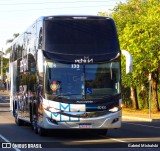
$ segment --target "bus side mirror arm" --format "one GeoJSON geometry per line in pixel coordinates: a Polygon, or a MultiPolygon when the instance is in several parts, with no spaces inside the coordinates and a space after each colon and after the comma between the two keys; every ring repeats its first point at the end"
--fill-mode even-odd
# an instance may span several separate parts
{"type": "Polygon", "coordinates": [[[39,72],[39,73],[43,73],[44,71],[44,59],[43,50],[39,49],[38,48],[37,55],[37,68],[39,72]]]}
{"type": "Polygon", "coordinates": [[[125,50],[121,50],[122,55],[124,55],[126,59],[126,74],[132,73],[133,61],[131,54],[129,52],[125,50]]]}

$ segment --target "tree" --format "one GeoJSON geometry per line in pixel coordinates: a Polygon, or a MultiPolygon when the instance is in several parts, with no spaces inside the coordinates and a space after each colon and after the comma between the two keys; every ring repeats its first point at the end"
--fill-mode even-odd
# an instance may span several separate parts
{"type": "MultiPolygon", "coordinates": [[[[111,16],[113,17],[116,22],[119,36],[120,43],[121,45],[121,49],[125,49],[129,51],[132,55],[134,59],[134,56],[132,52],[133,47],[129,48],[128,47],[128,39],[130,40],[130,37],[127,37],[127,40],[126,37],[128,34],[129,33],[125,34],[126,30],[129,31],[130,31],[130,25],[137,24],[137,15],[135,14],[135,10],[137,13],[137,6],[134,2],[134,4],[127,3],[127,4],[120,3],[114,10],[114,11],[111,16]],[[125,38],[125,42],[124,40],[125,38]]],[[[139,86],[139,82],[137,82],[137,80],[134,74],[134,71],[132,75],[128,75],[126,76],[124,68],[122,68],[122,82],[124,87],[130,87],[131,95],[130,97],[132,101],[133,109],[139,109],[139,107],[137,95],[137,87],[139,86]]],[[[125,62],[123,58],[122,60],[122,67],[126,67],[125,66],[125,62]]],[[[134,67],[132,68],[135,68],[135,60],[134,63],[134,67]]]]}
{"type": "MultiPolygon", "coordinates": [[[[3,72],[2,70],[3,77],[6,73],[6,71],[9,67],[9,59],[5,58],[2,56],[1,57],[3,58],[1,58],[3,61],[3,72]]],[[[19,33],[15,33],[14,35],[13,33],[13,38],[12,39],[8,39],[6,42],[6,44],[11,43],[15,38],[19,36],[19,33]]],[[[7,54],[10,53],[11,50],[10,46],[6,51],[5,53],[7,54]]],[[[2,64],[2,61],[1,62],[2,64]]]]}
{"type": "Polygon", "coordinates": [[[131,76],[124,76],[122,81],[124,86],[128,86],[133,87],[132,91],[133,90],[144,85],[148,84],[148,76],[150,72],[152,74],[152,78],[151,82],[152,86],[153,110],[156,112],[159,111],[157,88],[159,74],[160,66],[160,10],[160,0],[130,0],[126,3],[120,3],[115,7],[111,16],[115,20],[117,27],[121,49],[127,49],[132,54],[134,63],[134,68],[133,72],[131,76]]]}
{"type": "Polygon", "coordinates": [[[7,44],[13,42],[14,39],[19,36],[19,33],[14,33],[13,36],[13,38],[7,40],[6,43],[7,44]]]}
{"type": "MultiPolygon", "coordinates": [[[[19,33],[14,33],[13,36],[13,38],[7,40],[6,43],[7,44],[12,43],[14,40],[15,39],[19,36],[19,33]]],[[[12,48],[8,48],[6,51],[6,54],[10,53],[11,49],[12,48]]]]}

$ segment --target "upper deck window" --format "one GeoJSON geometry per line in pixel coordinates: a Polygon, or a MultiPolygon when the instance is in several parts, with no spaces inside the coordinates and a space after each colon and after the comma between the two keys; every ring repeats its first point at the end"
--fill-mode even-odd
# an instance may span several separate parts
{"type": "Polygon", "coordinates": [[[117,52],[119,51],[119,47],[118,40],[114,23],[111,19],[102,18],[102,19],[71,19],[54,19],[54,18],[50,20],[45,20],[45,50],[51,52],[69,54],[101,54],[108,53],[117,52]]]}

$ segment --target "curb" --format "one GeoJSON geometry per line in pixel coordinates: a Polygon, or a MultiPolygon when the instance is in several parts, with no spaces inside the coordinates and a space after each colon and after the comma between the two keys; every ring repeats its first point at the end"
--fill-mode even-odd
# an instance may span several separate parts
{"type": "Polygon", "coordinates": [[[160,122],[160,119],[144,118],[132,116],[122,116],[122,120],[128,120],[132,121],[132,120],[136,121],[140,121],[151,122],[160,122]]]}
{"type": "Polygon", "coordinates": [[[7,93],[0,93],[0,96],[9,96],[11,94],[7,93]]]}

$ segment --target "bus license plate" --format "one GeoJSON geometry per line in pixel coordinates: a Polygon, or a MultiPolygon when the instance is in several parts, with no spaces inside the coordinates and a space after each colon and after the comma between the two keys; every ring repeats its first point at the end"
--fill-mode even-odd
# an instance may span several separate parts
{"type": "Polygon", "coordinates": [[[92,128],[92,124],[88,123],[81,123],[80,125],[79,123],[79,128],[83,128],[87,129],[88,128],[92,128]]]}

